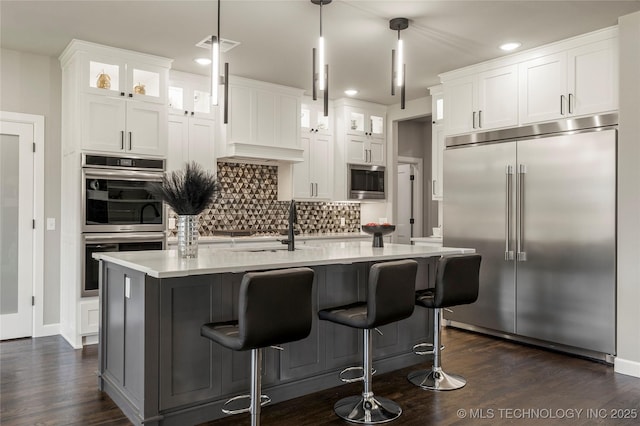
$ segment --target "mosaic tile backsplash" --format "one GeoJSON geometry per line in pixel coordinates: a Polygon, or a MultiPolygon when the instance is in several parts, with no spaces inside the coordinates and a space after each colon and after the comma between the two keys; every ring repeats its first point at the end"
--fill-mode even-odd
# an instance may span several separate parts
{"type": "MultiPolygon", "coordinates": [[[[217,162],[217,177],[221,187],[221,192],[217,200],[200,215],[200,236],[221,235],[215,231],[251,230],[255,235],[272,235],[281,233],[287,230],[289,202],[277,200],[278,182],[277,166],[224,162],[217,162]]],[[[296,203],[298,220],[296,229],[303,233],[356,232],[360,232],[360,204],[344,202],[313,202],[301,201],[296,203]],[[344,218],[345,225],[341,226],[341,218],[344,218]]],[[[178,217],[170,210],[169,217],[178,217]]],[[[172,229],[171,236],[175,236],[176,229],[172,229]]]]}

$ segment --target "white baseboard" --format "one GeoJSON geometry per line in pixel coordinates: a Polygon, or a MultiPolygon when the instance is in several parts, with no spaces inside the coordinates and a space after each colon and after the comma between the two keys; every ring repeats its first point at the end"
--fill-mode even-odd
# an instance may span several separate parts
{"type": "Polygon", "coordinates": [[[83,336],[83,346],[97,344],[99,343],[99,335],[97,334],[93,334],[91,335],[83,336]]]}
{"type": "Polygon", "coordinates": [[[40,326],[35,328],[33,337],[40,337],[51,336],[60,334],[60,323],[54,324],[48,324],[40,326]]]}
{"type": "Polygon", "coordinates": [[[619,357],[616,357],[614,363],[614,372],[640,378],[640,362],[628,360],[623,359],[619,357]]]}
{"type": "Polygon", "coordinates": [[[79,345],[76,341],[76,340],[71,338],[62,331],[61,331],[60,335],[70,344],[73,349],[82,349],[83,346],[81,342],[80,343],[79,345]]]}

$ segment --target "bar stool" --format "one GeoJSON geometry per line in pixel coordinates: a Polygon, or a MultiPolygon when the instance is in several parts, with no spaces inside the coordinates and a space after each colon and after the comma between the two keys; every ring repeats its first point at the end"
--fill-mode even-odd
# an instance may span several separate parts
{"type": "Polygon", "coordinates": [[[476,254],[469,255],[453,255],[440,258],[437,266],[435,288],[416,291],[415,296],[416,305],[432,309],[434,313],[434,340],[433,345],[427,344],[419,344],[414,346],[414,350],[418,355],[434,354],[433,365],[431,369],[412,372],[407,376],[410,382],[424,389],[435,390],[453,390],[461,388],[466,385],[466,380],[461,376],[444,372],[441,367],[441,312],[442,308],[473,303],[478,299],[479,283],[479,271],[482,255],[476,254]],[[418,347],[433,346],[433,351],[419,351],[418,347]]]}
{"type": "Polygon", "coordinates": [[[246,273],[241,282],[239,297],[238,321],[221,322],[204,324],[201,328],[201,335],[235,351],[251,350],[251,394],[232,398],[225,403],[222,411],[228,414],[251,412],[251,426],[259,426],[261,406],[270,402],[269,396],[261,395],[262,352],[263,348],[303,339],[310,334],[313,316],[312,303],[312,286],[315,272],[308,268],[291,268],[291,269],[246,273]],[[250,407],[236,410],[225,409],[230,403],[250,396],[250,407]]]}
{"type": "Polygon", "coordinates": [[[417,262],[412,259],[374,264],[370,269],[366,302],[359,302],[321,310],[317,313],[321,320],[325,320],[363,330],[364,337],[363,372],[364,390],[361,396],[352,396],[341,399],[334,406],[335,413],[344,420],[356,423],[378,424],[393,420],[400,416],[402,409],[397,403],[382,397],[375,397],[371,388],[372,376],[372,337],[371,330],[377,327],[407,318],[412,315],[415,305],[414,299],[417,268],[417,262]]]}

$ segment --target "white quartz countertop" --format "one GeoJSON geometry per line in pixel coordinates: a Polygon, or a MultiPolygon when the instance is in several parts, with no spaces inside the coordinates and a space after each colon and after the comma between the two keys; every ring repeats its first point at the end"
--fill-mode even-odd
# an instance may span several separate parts
{"type": "MultiPolygon", "coordinates": [[[[199,242],[206,244],[228,243],[235,244],[253,243],[266,242],[277,242],[281,240],[287,239],[287,235],[255,235],[249,236],[199,236],[199,242]]],[[[338,239],[369,239],[373,236],[359,232],[353,232],[349,233],[346,232],[342,233],[316,233],[300,234],[295,236],[295,241],[327,240],[338,239]]],[[[167,241],[169,245],[177,244],[177,237],[169,237],[167,241]]]]}
{"type": "Polygon", "coordinates": [[[416,243],[441,244],[439,245],[441,245],[443,241],[443,238],[441,237],[429,236],[431,237],[414,237],[410,239],[411,242],[416,243]]]}
{"type": "Polygon", "coordinates": [[[315,241],[296,247],[296,251],[290,252],[281,244],[275,244],[269,247],[262,245],[252,247],[248,245],[236,248],[199,247],[198,257],[193,259],[183,259],[178,257],[177,249],[169,250],[94,253],[93,257],[142,272],[156,278],[166,278],[218,273],[239,273],[255,270],[275,269],[292,267],[355,263],[362,262],[438,256],[450,254],[473,253],[475,249],[409,245],[387,243],[381,248],[372,247],[372,241],[327,242],[323,241],[315,241]]]}

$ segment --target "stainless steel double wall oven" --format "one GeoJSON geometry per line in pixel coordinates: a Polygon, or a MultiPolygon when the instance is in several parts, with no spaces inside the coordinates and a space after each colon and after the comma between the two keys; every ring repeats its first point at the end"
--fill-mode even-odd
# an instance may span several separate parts
{"type": "Polygon", "coordinates": [[[94,296],[98,294],[98,262],[91,257],[94,252],[101,252],[151,250],[162,250],[166,245],[165,226],[166,216],[162,201],[154,198],[148,189],[148,183],[161,181],[164,173],[164,160],[82,154],[82,206],[83,210],[82,219],[82,235],[84,250],[82,296],[94,296]]]}

